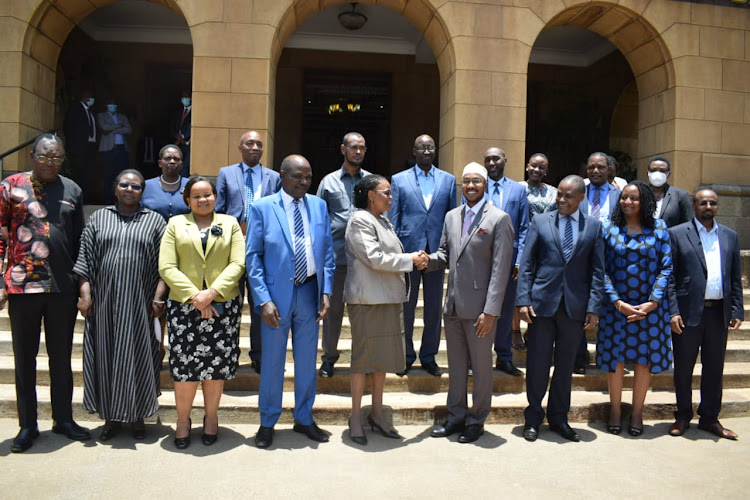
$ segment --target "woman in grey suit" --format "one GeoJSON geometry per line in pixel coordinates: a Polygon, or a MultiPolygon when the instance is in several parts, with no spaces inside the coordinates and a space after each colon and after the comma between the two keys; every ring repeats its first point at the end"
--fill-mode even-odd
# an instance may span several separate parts
{"type": "Polygon", "coordinates": [[[378,175],[368,175],[354,187],[354,205],[358,210],[350,217],[345,234],[348,271],[345,283],[344,296],[351,324],[352,345],[350,382],[352,397],[352,413],[349,422],[350,437],[356,444],[367,445],[367,439],[364,433],[360,408],[367,374],[371,376],[372,394],[372,409],[367,420],[373,430],[378,429],[384,437],[397,439],[401,437],[384,418],[382,400],[386,372],[396,373],[405,369],[405,353],[402,303],[408,300],[408,274],[415,268],[424,269],[429,261],[427,255],[422,252],[404,253],[403,247],[391,224],[383,214],[391,208],[391,193],[389,181],[378,175]]]}

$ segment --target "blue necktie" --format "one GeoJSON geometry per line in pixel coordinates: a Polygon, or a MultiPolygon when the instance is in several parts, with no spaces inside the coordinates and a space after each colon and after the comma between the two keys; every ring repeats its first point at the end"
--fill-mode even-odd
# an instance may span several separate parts
{"type": "Polygon", "coordinates": [[[294,209],[294,231],[295,253],[295,282],[300,283],[307,279],[307,267],[305,246],[304,227],[299,205],[300,200],[296,199],[293,202],[295,206],[294,209]]]}
{"type": "Polygon", "coordinates": [[[494,186],[494,189],[492,199],[493,205],[497,207],[497,208],[501,208],[500,193],[501,193],[500,186],[501,186],[500,182],[496,182],[494,186]]]}
{"type": "Polygon", "coordinates": [[[591,216],[596,219],[600,218],[600,208],[601,203],[600,196],[601,194],[600,187],[594,185],[594,194],[593,205],[591,211],[591,216]]]}
{"type": "Polygon", "coordinates": [[[564,256],[566,262],[569,261],[571,255],[573,251],[573,232],[572,228],[571,217],[567,216],[569,217],[565,217],[566,221],[566,224],[564,232],[563,248],[563,252],[564,256]]]}
{"type": "Polygon", "coordinates": [[[248,222],[250,209],[250,206],[254,200],[254,190],[252,176],[252,170],[248,169],[245,179],[245,192],[246,196],[245,201],[245,222],[248,222]]]}

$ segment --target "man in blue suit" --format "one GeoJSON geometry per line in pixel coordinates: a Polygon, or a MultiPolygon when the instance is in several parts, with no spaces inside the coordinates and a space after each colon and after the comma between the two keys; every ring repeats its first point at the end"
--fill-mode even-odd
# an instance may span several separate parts
{"type": "MultiPolygon", "coordinates": [[[[278,192],[281,187],[280,175],[274,170],[264,167],[260,162],[263,152],[263,141],[259,133],[255,131],[248,131],[241,136],[238,148],[241,153],[242,161],[238,164],[227,166],[220,169],[217,180],[216,212],[234,216],[240,222],[243,233],[247,233],[249,207],[255,200],[278,192]]],[[[260,330],[261,318],[255,311],[252,296],[248,288],[247,295],[251,313],[250,338],[251,349],[249,354],[255,371],[260,374],[261,366],[262,343],[260,330]]],[[[241,293],[245,293],[244,283],[240,283],[241,293]]]]}
{"type": "Polygon", "coordinates": [[[335,268],[329,218],[325,201],[307,194],[312,178],[312,171],[307,159],[298,155],[291,155],[284,159],[280,168],[282,189],[278,194],[260,199],[251,205],[246,259],[249,282],[256,310],[262,314],[261,336],[263,340],[262,365],[259,393],[261,425],[255,439],[257,448],[268,448],[273,443],[274,427],[281,413],[287,343],[288,334],[291,329],[293,343],[295,396],[294,431],[303,433],[311,439],[320,442],[327,442],[329,435],[314,423],[312,412],[316,391],[316,361],[318,337],[318,322],[328,316],[333,275],[335,268]]]}
{"type": "Polygon", "coordinates": [[[692,395],[692,376],[699,350],[702,364],[698,428],[712,433],[721,438],[737,440],[737,433],[723,427],[718,420],[722,399],[724,361],[729,327],[734,330],[739,328],[744,318],[741,263],[737,233],[713,220],[719,207],[717,194],[709,189],[700,189],[693,198],[694,219],[669,229],[672,253],[673,270],[669,285],[669,302],[674,353],[674,376],[677,410],[669,435],[680,436],[686,432],[693,416],[692,395]]]}
{"type": "Polygon", "coordinates": [[[581,440],[568,423],[572,377],[576,351],[586,328],[597,325],[604,296],[604,246],[600,221],[579,211],[579,206],[584,197],[585,185],[581,177],[572,174],[559,183],[557,197],[557,211],[535,215],[527,237],[519,273],[517,302],[521,319],[528,323],[526,388],[529,405],[525,410],[524,439],[535,442],[545,414],[541,404],[546,392],[553,355],[555,367],[550,388],[546,415],[551,429],[566,439],[576,442],[581,440]]]}
{"type": "MultiPolygon", "coordinates": [[[[429,254],[438,250],[446,213],[457,206],[455,176],[438,169],[432,164],[436,154],[435,141],[428,135],[421,135],[415,139],[413,153],[416,160],[416,166],[393,175],[391,182],[392,206],[388,216],[407,253],[423,250],[429,254]]],[[[422,367],[433,376],[440,376],[442,372],[434,359],[439,349],[441,331],[441,309],[444,278],[444,270],[430,272],[415,270],[410,274],[411,284],[409,302],[404,303],[404,314],[406,361],[406,370],[397,374],[402,377],[409,371],[417,356],[412,341],[416,305],[419,293],[420,281],[423,281],[424,319],[424,328],[419,356],[422,367]]]]}
{"type": "MultiPolygon", "coordinates": [[[[521,184],[508,178],[504,174],[504,170],[507,160],[504,150],[496,147],[491,147],[484,154],[484,164],[489,176],[487,191],[487,198],[493,205],[510,214],[514,231],[514,249],[511,264],[512,268],[507,285],[501,317],[497,321],[494,346],[497,357],[496,368],[512,376],[523,376],[522,372],[513,364],[511,347],[514,343],[512,337],[512,324],[515,305],[517,280],[520,261],[524,250],[525,241],[529,225],[529,214],[526,190],[521,184]]],[[[523,342],[518,338],[517,343],[523,342]]]]}

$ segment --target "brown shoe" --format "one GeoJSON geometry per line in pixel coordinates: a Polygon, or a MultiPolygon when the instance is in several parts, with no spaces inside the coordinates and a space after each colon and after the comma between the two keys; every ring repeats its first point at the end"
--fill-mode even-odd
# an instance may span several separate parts
{"type": "Polygon", "coordinates": [[[725,428],[717,421],[717,422],[710,424],[703,424],[699,423],[698,428],[712,433],[718,437],[733,440],[737,440],[738,436],[737,434],[730,430],[725,428]]]}
{"type": "Polygon", "coordinates": [[[690,426],[690,422],[682,420],[676,420],[671,426],[669,430],[669,435],[677,437],[684,435],[686,431],[690,426]]]}

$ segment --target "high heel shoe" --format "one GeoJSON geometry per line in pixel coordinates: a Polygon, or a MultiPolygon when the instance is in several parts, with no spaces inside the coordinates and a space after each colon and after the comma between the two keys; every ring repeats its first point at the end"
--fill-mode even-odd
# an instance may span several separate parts
{"type": "Polygon", "coordinates": [[[639,427],[635,427],[632,424],[628,426],[628,432],[631,436],[636,437],[638,437],[642,435],[644,430],[643,427],[637,428],[639,427]]]}
{"type": "Polygon", "coordinates": [[[356,436],[352,435],[351,422],[351,418],[350,418],[348,423],[349,427],[349,434],[352,441],[362,446],[366,446],[368,442],[367,439],[366,435],[364,434],[364,430],[362,427],[362,436],[356,436]]]}
{"type": "Polygon", "coordinates": [[[203,427],[204,429],[202,435],[202,441],[204,445],[208,446],[212,445],[217,441],[218,435],[218,424],[217,427],[217,433],[215,434],[207,434],[205,431],[205,422],[206,418],[204,414],[203,423],[203,427]]]}
{"type": "Polygon", "coordinates": [[[367,420],[371,427],[372,432],[377,428],[383,436],[388,438],[395,439],[400,439],[402,438],[399,434],[395,429],[391,429],[389,432],[384,429],[373,420],[371,415],[368,415],[367,420]]]}
{"type": "Polygon", "coordinates": [[[175,447],[180,450],[188,448],[190,445],[191,440],[190,437],[190,430],[192,426],[192,421],[189,417],[189,426],[188,435],[182,438],[178,438],[175,434],[174,443],[175,447]]]}

